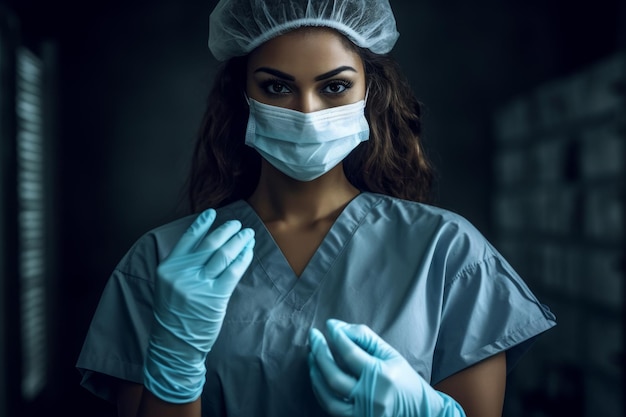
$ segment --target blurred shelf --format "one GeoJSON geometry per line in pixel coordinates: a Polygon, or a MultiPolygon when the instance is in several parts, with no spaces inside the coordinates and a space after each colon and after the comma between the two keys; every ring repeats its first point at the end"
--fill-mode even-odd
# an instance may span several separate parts
{"type": "Polygon", "coordinates": [[[581,402],[576,415],[587,417],[600,415],[613,416],[616,409],[623,411],[624,351],[624,314],[626,250],[626,53],[618,53],[572,76],[554,80],[512,100],[497,111],[494,118],[493,209],[495,245],[524,278],[537,297],[556,313],[558,325],[540,338],[529,355],[533,359],[516,374],[515,386],[522,387],[524,392],[507,401],[523,404],[528,393],[543,396],[545,408],[532,410],[546,416],[557,416],[549,404],[566,401],[581,402]],[[604,405],[604,412],[597,414],[599,405],[604,405]]]}

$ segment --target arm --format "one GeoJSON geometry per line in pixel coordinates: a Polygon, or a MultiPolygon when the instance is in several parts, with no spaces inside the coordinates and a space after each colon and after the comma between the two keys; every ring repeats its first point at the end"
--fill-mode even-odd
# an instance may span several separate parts
{"type": "Polygon", "coordinates": [[[132,383],[125,381],[120,381],[118,386],[117,399],[118,417],[142,417],[146,416],[155,417],[201,417],[201,403],[200,399],[184,404],[173,404],[163,401],[147,390],[140,384],[132,383]]]}
{"type": "Polygon", "coordinates": [[[242,229],[239,221],[230,221],[209,232],[216,215],[215,210],[207,210],[200,215],[183,235],[166,258],[158,265],[154,293],[153,312],[154,316],[143,369],[143,385],[120,381],[117,394],[118,412],[121,417],[200,417],[201,397],[205,380],[205,360],[220,331],[230,296],[252,260],[252,251],[254,244],[254,232],[250,229],[242,229]]]}
{"type": "Polygon", "coordinates": [[[463,407],[467,417],[501,417],[505,393],[506,377],[506,354],[501,352],[453,375],[435,385],[434,388],[451,396],[463,407]]]}

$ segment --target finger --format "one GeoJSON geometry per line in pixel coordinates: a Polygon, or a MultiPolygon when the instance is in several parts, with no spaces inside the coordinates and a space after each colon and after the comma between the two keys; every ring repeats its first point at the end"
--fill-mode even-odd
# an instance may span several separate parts
{"type": "Polygon", "coordinates": [[[221,247],[232,237],[241,230],[242,226],[240,220],[228,220],[212,231],[201,240],[195,250],[197,252],[207,252],[212,253],[221,247]]]}
{"type": "Polygon", "coordinates": [[[240,253],[220,275],[216,280],[214,286],[215,290],[221,294],[230,296],[238,283],[245,273],[252,261],[253,257],[253,249],[255,244],[255,240],[251,239],[246,246],[240,253]]]}
{"type": "Polygon", "coordinates": [[[394,348],[367,326],[363,325],[349,325],[342,328],[343,332],[355,343],[372,356],[382,360],[386,360],[400,355],[394,348]]]}
{"type": "Polygon", "coordinates": [[[326,412],[334,416],[353,416],[353,411],[354,405],[349,399],[338,398],[332,390],[327,385],[314,358],[312,351],[309,356],[309,372],[313,391],[318,402],[326,412]]]}
{"type": "Polygon", "coordinates": [[[235,260],[254,238],[254,230],[246,227],[235,234],[212,253],[206,263],[204,270],[205,274],[209,277],[216,278],[227,268],[231,265],[231,263],[235,260]]]}
{"type": "Polygon", "coordinates": [[[323,335],[318,329],[312,328],[309,335],[312,355],[321,374],[329,388],[340,398],[348,398],[357,382],[355,378],[345,373],[337,364],[334,359],[323,335]]]}
{"type": "Polygon", "coordinates": [[[169,257],[173,257],[182,254],[189,253],[207,233],[214,221],[216,216],[216,211],[213,209],[207,209],[198,215],[194,221],[183,234],[170,253],[169,257]]]}
{"type": "Polygon", "coordinates": [[[361,342],[366,338],[363,334],[370,329],[363,325],[353,325],[337,320],[331,319],[327,321],[327,326],[329,333],[329,344],[331,344],[332,350],[338,362],[345,366],[346,370],[356,377],[360,377],[364,369],[374,364],[377,359],[373,356],[360,345],[355,342],[355,340],[361,342]]]}

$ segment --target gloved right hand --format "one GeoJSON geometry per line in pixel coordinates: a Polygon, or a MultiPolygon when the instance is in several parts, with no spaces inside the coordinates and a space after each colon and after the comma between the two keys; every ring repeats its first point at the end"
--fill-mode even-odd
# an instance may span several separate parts
{"type": "Polygon", "coordinates": [[[193,401],[201,395],[205,379],[205,360],[220,331],[229,299],[237,284],[252,261],[254,242],[254,230],[247,228],[241,229],[241,222],[234,220],[228,221],[207,235],[207,233],[215,219],[215,210],[209,209],[200,214],[179,240],[170,253],[158,266],[154,295],[154,318],[144,368],[144,385],[152,393],[165,401],[173,403],[184,403],[193,401]]]}
{"type": "Polygon", "coordinates": [[[311,378],[314,392],[323,408],[335,417],[465,417],[464,410],[453,398],[432,388],[412,367],[402,355],[367,326],[350,324],[336,319],[331,319],[327,321],[330,338],[326,339],[320,331],[314,328],[310,332],[311,353],[309,359],[311,378]]]}

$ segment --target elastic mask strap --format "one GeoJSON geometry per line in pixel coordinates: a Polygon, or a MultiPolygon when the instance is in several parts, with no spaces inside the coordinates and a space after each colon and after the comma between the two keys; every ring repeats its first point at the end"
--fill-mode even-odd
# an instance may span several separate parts
{"type": "Polygon", "coordinates": [[[248,97],[246,92],[244,90],[243,95],[244,93],[244,97],[248,105],[250,105],[250,101],[249,97],[248,97]]]}

